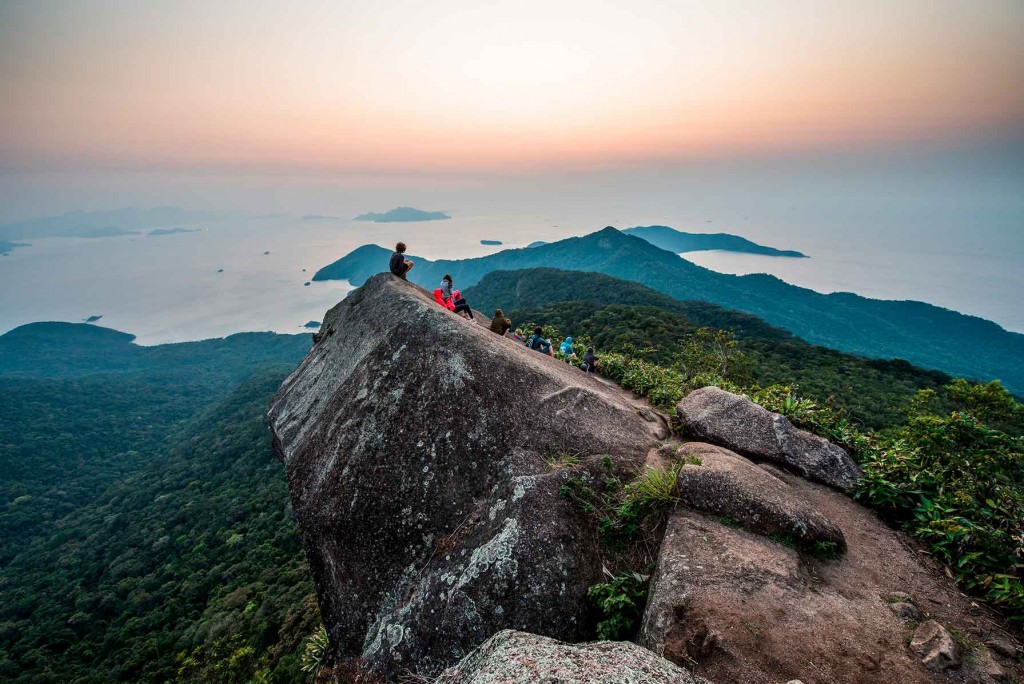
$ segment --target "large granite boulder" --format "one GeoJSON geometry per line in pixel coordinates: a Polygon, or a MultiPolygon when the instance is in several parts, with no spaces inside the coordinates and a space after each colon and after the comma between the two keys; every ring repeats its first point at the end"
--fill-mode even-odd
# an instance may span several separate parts
{"type": "MultiPolygon", "coordinates": [[[[956,660],[946,635],[931,625],[918,631],[890,609],[891,601],[913,602],[911,595],[919,597],[925,617],[949,626],[949,633],[973,634],[987,617],[912,544],[844,494],[780,470],[774,475],[786,484],[793,499],[802,500],[840,528],[848,549],[838,558],[820,559],[742,528],[726,520],[679,507],[670,514],[651,582],[637,643],[713,682],[743,682],[747,684],[776,684],[793,680],[834,684],[927,684],[940,678],[932,668],[950,668],[956,660]]],[[[941,681],[968,682],[974,674],[965,668],[945,670],[941,681]]],[[[1001,661],[990,669],[1011,668],[1010,663],[1001,661]]]]}
{"type": "Polygon", "coordinates": [[[426,292],[389,274],[376,275],[327,313],[312,350],[271,401],[269,414],[275,451],[286,466],[290,493],[331,644],[330,660],[363,659],[374,673],[392,681],[405,671],[432,677],[501,628],[511,627],[574,641],[588,634],[586,588],[600,576],[596,535],[573,507],[557,496],[561,473],[547,473],[543,460],[566,454],[609,454],[616,463],[636,468],[651,448],[668,435],[666,420],[625,393],[438,307],[426,292]]]}
{"type": "Polygon", "coordinates": [[[746,398],[712,386],[695,390],[682,399],[677,406],[677,417],[686,433],[704,441],[720,445],[744,455],[778,464],[791,469],[803,476],[840,489],[849,489],[856,485],[861,475],[860,469],[842,448],[817,436],[793,426],[786,417],[770,412],[746,398]]]}
{"type": "Polygon", "coordinates": [[[596,642],[580,644],[568,644],[533,634],[506,630],[494,635],[457,665],[448,670],[435,680],[435,684],[535,684],[539,682],[566,684],[710,684],[706,680],[683,669],[630,642],[596,642]]]}
{"type": "Polygon", "coordinates": [[[676,493],[682,505],[700,512],[725,518],[749,530],[759,534],[784,540],[802,549],[831,553],[845,551],[845,540],[840,529],[805,500],[798,491],[774,475],[727,449],[704,443],[686,443],[678,451],[684,462],[698,460],[700,465],[689,463],[680,469],[676,483],[676,493]]]}

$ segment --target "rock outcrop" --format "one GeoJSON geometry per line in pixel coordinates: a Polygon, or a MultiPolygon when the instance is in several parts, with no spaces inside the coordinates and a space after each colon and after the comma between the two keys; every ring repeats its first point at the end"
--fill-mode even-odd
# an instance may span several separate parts
{"type": "Polygon", "coordinates": [[[722,446],[746,456],[775,463],[794,470],[804,477],[841,489],[847,489],[856,485],[861,475],[859,468],[842,448],[828,441],[793,426],[785,416],[772,413],[743,397],[715,387],[707,387],[690,392],[677,406],[677,416],[685,431],[698,439],[722,446]]]}
{"type": "Polygon", "coordinates": [[[455,667],[448,670],[435,680],[435,684],[533,684],[539,682],[557,682],[561,684],[711,684],[706,680],[668,662],[647,650],[629,642],[596,642],[581,644],[569,644],[527,633],[506,630],[494,635],[455,667]]]}
{"type": "Polygon", "coordinates": [[[562,454],[608,454],[619,463],[640,463],[649,449],[668,434],[666,421],[621,391],[438,307],[424,291],[387,273],[373,277],[327,313],[311,351],[273,399],[269,412],[275,450],[286,466],[291,496],[335,658],[364,658],[373,672],[390,679],[407,670],[435,676],[501,628],[512,627],[572,641],[588,638],[592,630],[585,590],[601,577],[596,536],[584,518],[557,495],[566,473],[547,472],[543,460],[562,454]]]}
{"type": "MultiPolygon", "coordinates": [[[[775,684],[793,679],[833,684],[925,684],[937,680],[928,663],[943,663],[948,681],[973,681],[974,672],[953,665],[947,640],[931,641],[924,633],[916,650],[909,647],[917,623],[909,623],[891,609],[896,602],[913,606],[914,596],[921,597],[923,616],[967,632],[980,629],[979,609],[936,569],[922,562],[919,554],[869,512],[844,494],[772,468],[788,488],[788,496],[804,503],[841,529],[848,551],[837,559],[820,559],[775,542],[762,534],[738,528],[735,522],[711,518],[680,508],[670,515],[650,587],[638,642],[667,659],[689,667],[711,681],[775,684]]],[[[707,447],[689,447],[699,452],[707,447]]]]}
{"type": "Polygon", "coordinates": [[[526,348],[436,305],[425,291],[388,273],[374,276],[326,314],[310,353],[273,398],[269,413],[275,451],[286,467],[290,494],[330,640],[323,680],[344,681],[346,671],[389,682],[438,677],[444,684],[496,682],[735,682],[771,684],[797,679],[808,684],[923,684],[936,680],[985,682],[1022,674],[1016,662],[996,660],[1017,647],[984,622],[984,613],[901,537],[836,488],[850,487],[860,474],[844,452],[737,396],[708,387],[682,400],[678,413],[688,432],[714,444],[673,442],[666,417],[613,384],[526,348]],[[633,644],[592,643],[598,616],[587,589],[656,556],[637,642],[633,644]],[[670,506],[664,527],[654,515],[622,526],[623,493],[642,491],[626,485],[649,465],[675,474],[674,490],[657,492],[657,505],[670,506]],[[994,637],[992,651],[965,649],[959,666],[948,638],[923,631],[911,642],[917,618],[947,626],[949,634],[994,637]],[[611,526],[618,536],[599,541],[611,526]]]}
{"type": "Polygon", "coordinates": [[[687,443],[677,453],[684,459],[699,460],[699,465],[691,464],[682,466],[677,477],[676,492],[682,505],[700,512],[726,518],[736,524],[764,536],[774,537],[803,548],[840,552],[845,550],[845,541],[839,528],[808,503],[798,490],[751,462],[721,447],[700,443],[687,443]]]}

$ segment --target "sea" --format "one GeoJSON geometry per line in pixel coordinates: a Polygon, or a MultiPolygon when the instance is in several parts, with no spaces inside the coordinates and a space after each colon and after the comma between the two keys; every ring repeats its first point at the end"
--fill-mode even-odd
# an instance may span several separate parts
{"type": "MultiPolygon", "coordinates": [[[[86,321],[134,334],[145,345],[220,337],[243,331],[303,332],[359,283],[311,281],[316,270],[363,244],[407,242],[410,253],[432,259],[473,257],[591,232],[607,226],[667,225],[682,231],[732,233],[775,248],[799,250],[811,258],[782,258],[714,251],[681,254],[683,258],[721,273],[770,273],[789,283],[825,293],[843,291],[879,299],[918,300],[991,320],[1011,331],[1024,332],[1024,175],[1016,165],[965,162],[953,170],[923,158],[909,163],[880,165],[864,162],[742,165],[721,163],[709,168],[647,169],[489,181],[433,183],[416,179],[391,184],[385,179],[369,184],[318,181],[311,189],[300,179],[248,179],[246,188],[222,195],[196,192],[190,183],[167,184],[175,191],[164,195],[149,185],[125,183],[114,193],[56,193],[53,207],[39,200],[30,214],[22,207],[18,219],[46,213],[172,202],[187,209],[190,200],[221,213],[180,227],[195,231],[155,236],[141,234],[99,238],[32,238],[0,259],[0,333],[35,320],[86,321]],[[449,212],[450,220],[410,223],[370,223],[352,217],[401,205],[449,212]],[[485,246],[480,240],[500,240],[501,246],[485,246]]],[[[7,195],[17,192],[8,179],[7,195]]]]}

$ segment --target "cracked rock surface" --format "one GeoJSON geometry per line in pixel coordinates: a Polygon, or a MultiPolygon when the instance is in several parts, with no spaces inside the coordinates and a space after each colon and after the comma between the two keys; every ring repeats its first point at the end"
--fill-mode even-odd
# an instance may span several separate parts
{"type": "Polygon", "coordinates": [[[647,650],[629,642],[595,642],[579,644],[567,644],[543,637],[507,630],[493,636],[457,666],[445,672],[434,684],[533,684],[540,682],[567,684],[711,684],[708,681],[668,662],[647,650]]]}
{"type": "Polygon", "coordinates": [[[286,467],[291,496],[335,660],[363,658],[377,675],[392,679],[407,670],[432,677],[502,628],[516,628],[572,641],[593,630],[584,591],[600,577],[596,537],[557,492],[563,473],[548,473],[543,460],[561,454],[608,454],[619,463],[638,463],[668,432],[665,419],[622,391],[437,306],[426,291],[388,274],[375,275],[327,313],[313,348],[271,401],[269,415],[275,452],[286,467]]]}
{"type": "Polygon", "coordinates": [[[859,468],[842,448],[810,433],[796,428],[783,416],[770,412],[746,398],[715,387],[707,387],[690,392],[677,406],[677,417],[687,433],[698,439],[722,446],[746,456],[775,463],[793,470],[804,477],[841,489],[847,489],[856,485],[861,475],[859,468]]]}

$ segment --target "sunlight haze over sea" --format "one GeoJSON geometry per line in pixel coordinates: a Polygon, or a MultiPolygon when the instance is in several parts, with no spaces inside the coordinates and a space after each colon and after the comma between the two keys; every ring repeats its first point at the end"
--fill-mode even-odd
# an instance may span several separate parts
{"type": "Polygon", "coordinates": [[[79,320],[101,314],[100,324],[136,334],[143,344],[188,340],[255,330],[297,332],[346,295],[350,284],[336,281],[305,284],[316,270],[366,242],[391,247],[398,239],[408,242],[410,253],[431,259],[470,257],[591,232],[606,226],[667,225],[688,232],[730,232],[776,248],[799,250],[812,258],[792,259],[723,252],[688,253],[685,259],[727,273],[767,272],[793,284],[823,292],[848,291],[874,298],[919,300],[993,320],[1010,330],[1024,331],[1024,247],[1022,167],[1005,154],[956,155],[897,157],[872,162],[815,158],[766,163],[707,163],[651,170],[623,170],[543,178],[466,180],[454,178],[427,188],[416,179],[376,180],[285,178],[199,179],[183,177],[110,176],[62,184],[60,177],[46,179],[46,196],[34,197],[32,184],[4,186],[24,205],[53,206],[52,214],[79,208],[94,210],[118,207],[122,197],[142,198],[150,207],[176,203],[225,212],[222,216],[183,227],[202,230],[170,235],[32,239],[0,260],[0,330],[39,320],[79,320]],[[357,214],[401,205],[450,212],[452,220],[379,224],[350,220],[357,214]],[[482,239],[503,241],[503,246],[481,246],[482,239]]]}

